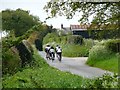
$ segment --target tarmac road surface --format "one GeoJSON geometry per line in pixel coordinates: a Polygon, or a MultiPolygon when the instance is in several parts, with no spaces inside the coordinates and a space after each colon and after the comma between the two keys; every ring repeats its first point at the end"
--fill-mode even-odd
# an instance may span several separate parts
{"type": "Polygon", "coordinates": [[[56,57],[55,59],[52,63],[52,60],[47,60],[45,57],[45,52],[43,51],[39,51],[40,56],[44,58],[49,65],[58,69],[62,71],[72,72],[70,73],[75,74],[81,76],[85,78],[93,78],[101,76],[105,73],[108,72],[106,73],[114,74],[112,73],[111,72],[100,69],[99,68],[91,67],[85,64],[85,62],[86,62],[88,57],[77,57],[73,58],[67,57],[62,57],[62,61],[60,63],[56,57]]]}

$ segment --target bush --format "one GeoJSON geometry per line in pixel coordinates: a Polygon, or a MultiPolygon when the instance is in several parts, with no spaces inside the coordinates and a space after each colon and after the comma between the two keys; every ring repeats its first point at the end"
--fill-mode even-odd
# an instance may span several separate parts
{"type": "Polygon", "coordinates": [[[35,45],[38,50],[41,51],[42,51],[42,41],[40,39],[36,39],[35,41],[35,45]]]}
{"type": "Polygon", "coordinates": [[[89,52],[89,56],[88,60],[93,60],[91,61],[96,60],[94,61],[99,60],[105,60],[106,58],[107,57],[112,53],[108,50],[107,50],[105,46],[101,45],[97,45],[93,46],[93,47],[89,52]],[[99,58],[98,59],[98,57],[99,57],[99,58]]]}
{"type": "Polygon", "coordinates": [[[107,42],[105,43],[107,44],[105,44],[107,48],[114,52],[120,52],[120,39],[115,39],[117,40],[110,40],[107,42]]]}
{"type": "Polygon", "coordinates": [[[34,32],[30,34],[29,38],[26,40],[31,44],[35,44],[35,41],[37,37],[39,32],[38,31],[34,31],[34,32]]]}
{"type": "Polygon", "coordinates": [[[83,43],[83,39],[82,36],[78,35],[69,35],[68,37],[68,41],[67,39],[68,43],[73,44],[82,44],[83,43]]]}
{"type": "Polygon", "coordinates": [[[103,69],[108,70],[114,72],[118,72],[118,59],[116,54],[108,49],[107,48],[105,45],[106,41],[104,42],[96,44],[98,45],[93,46],[93,48],[89,51],[89,55],[88,59],[86,63],[91,66],[97,67],[103,69]]]}
{"type": "Polygon", "coordinates": [[[97,78],[86,81],[82,86],[84,88],[94,89],[99,90],[107,88],[118,88],[119,87],[117,75],[116,74],[112,75],[111,75],[107,73],[106,73],[101,77],[97,78]]]}
{"type": "Polygon", "coordinates": [[[21,66],[21,60],[19,56],[19,54],[16,48],[14,47],[11,48],[7,51],[2,53],[2,71],[3,75],[9,73],[9,74],[13,74],[17,72],[21,66]]]}
{"type": "Polygon", "coordinates": [[[43,40],[43,44],[46,44],[50,42],[62,43],[63,44],[69,43],[70,44],[82,44],[83,43],[83,39],[82,36],[78,35],[70,35],[64,36],[60,36],[56,33],[48,33],[44,38],[43,40]]]}
{"type": "Polygon", "coordinates": [[[99,42],[97,40],[89,39],[83,39],[83,44],[87,47],[91,48],[99,42]]]}
{"type": "Polygon", "coordinates": [[[67,40],[68,36],[63,36],[59,37],[61,38],[61,44],[67,44],[67,40]]]}
{"type": "Polygon", "coordinates": [[[47,43],[55,41],[53,42],[60,42],[61,40],[61,38],[56,34],[58,33],[49,33],[44,37],[43,42],[43,44],[47,44],[47,43]]]}

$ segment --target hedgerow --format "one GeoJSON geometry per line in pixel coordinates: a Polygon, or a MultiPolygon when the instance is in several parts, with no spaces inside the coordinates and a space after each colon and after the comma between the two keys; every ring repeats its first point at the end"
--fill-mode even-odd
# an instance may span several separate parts
{"type": "Polygon", "coordinates": [[[118,70],[118,59],[119,61],[118,57],[118,53],[116,51],[116,53],[110,49],[108,44],[109,40],[106,40],[102,41],[96,45],[92,47],[92,48],[89,52],[89,56],[87,62],[86,62],[88,65],[100,68],[114,72],[116,72],[117,74],[118,70]]]}

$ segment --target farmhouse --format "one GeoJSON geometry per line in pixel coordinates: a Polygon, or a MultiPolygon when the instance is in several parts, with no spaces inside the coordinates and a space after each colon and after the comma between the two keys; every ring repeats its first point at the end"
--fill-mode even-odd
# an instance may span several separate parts
{"type": "Polygon", "coordinates": [[[85,25],[87,24],[81,25],[70,25],[70,27],[64,27],[62,23],[61,25],[61,30],[64,31],[65,35],[66,34],[69,32],[70,32],[74,35],[80,35],[84,37],[85,38],[90,38],[87,28],[91,25],[85,25]]]}
{"type": "MultiPolygon", "coordinates": [[[[100,29],[95,26],[93,26],[97,28],[95,29],[89,30],[90,24],[86,24],[76,25],[70,25],[70,27],[64,27],[62,23],[61,26],[61,30],[66,34],[70,32],[71,33],[74,35],[80,35],[84,38],[93,38],[91,39],[104,38],[104,39],[118,37],[120,36],[120,30],[118,29],[119,30],[110,29],[112,28],[106,29],[102,29],[98,30],[100,29]]],[[[105,26],[104,24],[103,26],[105,26]]]]}
{"type": "Polygon", "coordinates": [[[85,24],[83,25],[70,25],[70,30],[71,30],[73,35],[80,35],[84,37],[85,38],[89,38],[89,34],[87,28],[91,25],[87,25],[85,24]]]}
{"type": "Polygon", "coordinates": [[[63,34],[68,34],[70,31],[71,33],[71,31],[70,27],[63,27],[63,24],[61,24],[61,30],[65,33],[63,34]]]}

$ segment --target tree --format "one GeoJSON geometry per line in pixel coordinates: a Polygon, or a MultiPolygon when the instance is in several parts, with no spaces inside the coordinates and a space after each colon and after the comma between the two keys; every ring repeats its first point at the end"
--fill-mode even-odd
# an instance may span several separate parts
{"type": "Polygon", "coordinates": [[[13,32],[14,30],[15,36],[21,36],[22,35],[28,30],[35,25],[39,23],[39,18],[35,16],[29,14],[29,11],[27,11],[19,9],[15,10],[11,10],[7,9],[7,10],[2,11],[2,30],[8,32],[13,32]]]}
{"type": "MultiPolygon", "coordinates": [[[[56,0],[56,2],[51,2],[53,1],[48,2],[47,5],[44,6],[45,11],[49,14],[48,18],[45,19],[47,19],[52,18],[58,15],[61,16],[65,15],[67,19],[69,19],[73,18],[73,16],[77,13],[83,12],[82,13],[82,18],[79,19],[79,22],[82,23],[88,23],[89,20],[87,19],[91,16],[93,16],[93,19],[92,24],[96,24],[95,26],[100,29],[102,25],[106,26],[110,26],[109,25],[113,24],[116,26],[112,29],[116,29],[118,30],[120,25],[119,20],[120,22],[120,9],[119,11],[120,2],[71,2],[71,0],[67,0],[63,2],[60,2],[60,0],[56,0]]],[[[108,28],[110,27],[105,27],[108,28]]]]}

